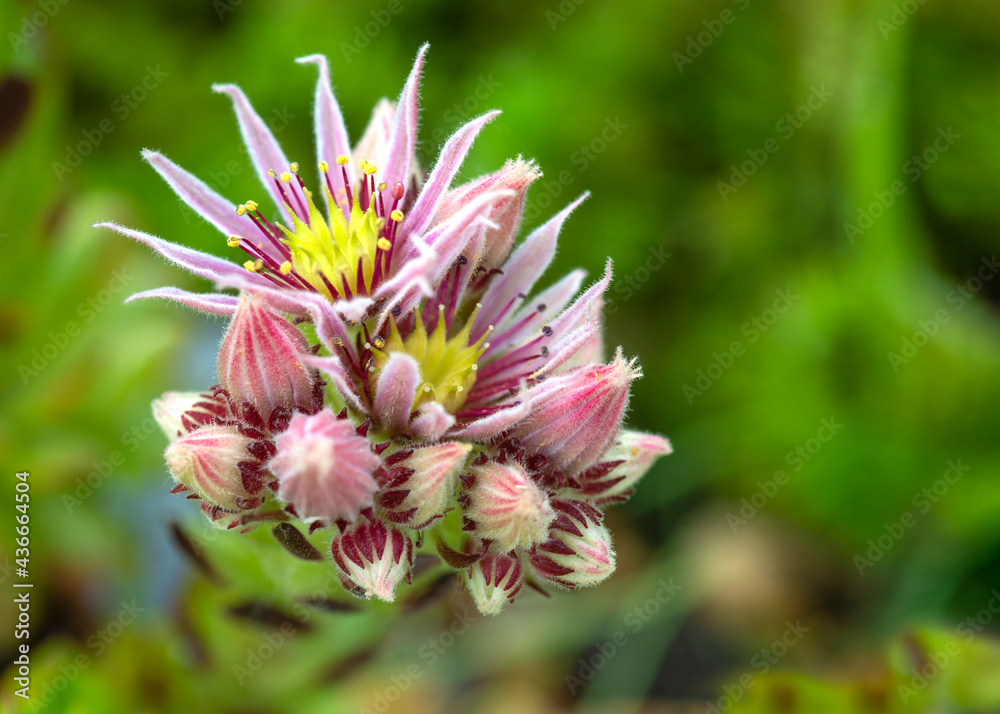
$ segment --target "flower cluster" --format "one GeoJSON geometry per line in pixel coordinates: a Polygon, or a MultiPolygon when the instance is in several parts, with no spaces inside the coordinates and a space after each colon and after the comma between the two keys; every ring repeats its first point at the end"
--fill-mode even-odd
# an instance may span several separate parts
{"type": "Polygon", "coordinates": [[[666,438],[622,429],[631,383],[641,374],[634,360],[602,357],[602,305],[611,277],[610,260],[602,279],[581,293],[584,272],[577,270],[540,292],[535,286],[553,256],[559,231],[583,195],[515,245],[528,190],[540,173],[532,162],[516,158],[494,172],[458,186],[451,185],[477,134],[498,112],[472,119],[448,140],[429,175],[416,164],[417,92],[427,46],[423,47],[397,102],[380,101],[364,134],[352,150],[323,56],[301,58],[319,69],[314,108],[319,187],[310,189],[239,87],[219,84],[214,89],[230,97],[253,165],[277,209],[269,215],[252,199],[236,206],[159,153],[145,150],[143,156],[185,202],[224,233],[229,246],[246,254],[241,265],[110,223],[97,224],[144,243],[170,261],[214,282],[219,293],[197,294],[167,286],[130,297],[168,299],[207,313],[232,317],[218,355],[218,384],[201,393],[170,393],[153,403],[154,414],[170,440],[165,457],[178,491],[199,502],[207,518],[225,527],[247,529],[263,522],[301,521],[311,533],[328,528],[332,563],[349,593],[392,601],[399,585],[409,579],[416,549],[432,549],[461,575],[482,613],[497,614],[522,586],[544,580],[569,589],[597,584],[613,573],[616,558],[602,508],[629,498],[637,481],[670,446],[666,438]]]}

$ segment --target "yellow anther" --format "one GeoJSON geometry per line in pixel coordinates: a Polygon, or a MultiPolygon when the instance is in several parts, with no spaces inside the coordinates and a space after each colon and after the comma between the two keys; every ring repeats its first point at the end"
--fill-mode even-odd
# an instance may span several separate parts
{"type": "Polygon", "coordinates": [[[243,265],[246,270],[251,273],[256,272],[256,267],[254,262],[248,259],[243,265]]]}
{"type": "Polygon", "coordinates": [[[290,261],[284,261],[281,265],[279,269],[282,275],[288,275],[292,270],[292,265],[290,261]]]}
{"type": "Polygon", "coordinates": [[[247,209],[246,205],[241,204],[236,208],[237,215],[242,216],[246,213],[247,209]]]}
{"type": "Polygon", "coordinates": [[[325,161],[320,161],[318,164],[319,169],[323,172],[327,172],[329,169],[329,164],[325,161]]]}
{"type": "Polygon", "coordinates": [[[287,183],[291,181],[291,174],[288,172],[283,172],[280,177],[282,182],[286,182],[287,183]]]}
{"type": "Polygon", "coordinates": [[[387,185],[385,182],[380,182],[377,187],[379,191],[383,191],[386,189],[387,185]]]}
{"type": "Polygon", "coordinates": [[[367,160],[362,159],[359,163],[359,167],[363,170],[365,169],[368,164],[367,160]]]}
{"type": "Polygon", "coordinates": [[[259,259],[257,261],[256,259],[254,266],[256,271],[260,271],[262,269],[263,265],[263,261],[259,259]]]}
{"type": "Polygon", "coordinates": [[[229,247],[239,247],[241,241],[241,237],[236,235],[232,235],[227,239],[227,243],[229,247]]]}
{"type": "Polygon", "coordinates": [[[377,240],[377,247],[383,251],[387,251],[391,248],[392,244],[388,239],[382,237],[377,240]]]}
{"type": "Polygon", "coordinates": [[[245,204],[247,210],[252,212],[257,211],[258,207],[258,203],[252,200],[248,200],[245,204]]]}
{"type": "Polygon", "coordinates": [[[276,173],[273,169],[268,169],[267,171],[268,175],[272,178],[275,178],[277,174],[276,173]]]}
{"type": "Polygon", "coordinates": [[[298,173],[299,168],[299,164],[296,162],[292,162],[290,165],[290,169],[292,173],[298,173]]]}
{"type": "Polygon", "coordinates": [[[342,166],[348,164],[350,160],[348,156],[344,154],[338,156],[336,160],[337,164],[342,166]]]}
{"type": "Polygon", "coordinates": [[[368,175],[374,175],[377,171],[377,167],[375,164],[366,162],[363,168],[364,172],[368,175]]]}
{"type": "Polygon", "coordinates": [[[404,216],[403,212],[397,209],[390,212],[390,218],[393,220],[398,222],[403,220],[404,216]]]}
{"type": "Polygon", "coordinates": [[[377,349],[382,349],[385,345],[385,340],[381,336],[377,336],[373,338],[372,343],[377,349]]]}

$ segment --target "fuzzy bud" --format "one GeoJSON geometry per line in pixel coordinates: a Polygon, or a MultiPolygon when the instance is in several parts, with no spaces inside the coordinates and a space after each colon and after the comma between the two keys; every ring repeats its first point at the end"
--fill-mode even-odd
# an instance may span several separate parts
{"type": "Polygon", "coordinates": [[[473,199],[487,192],[506,189],[514,192],[514,195],[499,199],[490,211],[489,220],[497,226],[485,229],[480,267],[487,270],[499,267],[509,255],[518,234],[524,211],[527,192],[531,184],[542,176],[541,172],[535,164],[519,158],[507,161],[502,168],[495,172],[475,179],[446,193],[436,214],[435,223],[445,220],[459,211],[473,199]]]}
{"type": "Polygon", "coordinates": [[[610,533],[602,522],[602,513],[584,502],[554,501],[553,505],[558,515],[552,525],[550,539],[533,549],[530,554],[531,563],[540,574],[556,584],[569,589],[592,586],[600,583],[612,574],[616,566],[610,533]]]}
{"type": "Polygon", "coordinates": [[[548,378],[531,388],[533,409],[531,414],[511,432],[530,450],[545,455],[554,467],[572,473],[580,472],[595,462],[615,440],[627,407],[631,380],[642,376],[633,361],[626,362],[619,349],[615,359],[607,365],[577,367],[565,373],[548,378]]]}
{"type": "Polygon", "coordinates": [[[598,504],[626,500],[633,492],[636,484],[660,457],[673,453],[670,440],[658,435],[623,429],[620,433],[617,442],[601,457],[599,466],[580,475],[581,490],[589,499],[598,504]]]}
{"type": "Polygon", "coordinates": [[[167,437],[172,440],[185,433],[192,431],[197,428],[214,422],[216,418],[225,418],[229,413],[225,402],[208,393],[186,392],[168,392],[152,403],[152,407],[154,418],[167,437]]]}
{"type": "Polygon", "coordinates": [[[512,602],[523,584],[523,571],[520,563],[516,558],[506,554],[495,555],[491,553],[486,553],[464,573],[464,580],[468,591],[472,597],[480,613],[491,616],[498,615],[508,602],[512,602]]]}
{"type": "Polygon", "coordinates": [[[328,409],[312,415],[294,414],[286,430],[275,438],[277,453],[267,466],[279,483],[278,497],[294,506],[299,517],[306,521],[321,520],[330,522],[340,519],[350,522],[356,519],[362,510],[372,505],[374,494],[378,487],[373,475],[381,460],[372,451],[367,439],[357,434],[353,425],[348,419],[340,419],[328,409]]]}
{"type": "Polygon", "coordinates": [[[549,526],[555,516],[546,493],[536,485],[521,466],[516,461],[503,464],[489,462],[474,468],[470,478],[466,479],[467,486],[465,514],[475,525],[475,535],[494,542],[498,551],[505,552],[518,547],[527,548],[546,539],[549,526]]]}
{"type": "Polygon", "coordinates": [[[229,393],[237,407],[248,401],[267,421],[275,409],[299,410],[309,413],[314,412],[314,395],[315,373],[301,362],[301,355],[308,352],[309,347],[302,333],[286,319],[268,307],[262,298],[244,292],[221,345],[218,360],[218,375],[221,386],[229,393]]]}
{"type": "Polygon", "coordinates": [[[425,528],[444,515],[453,497],[458,476],[471,449],[471,444],[447,442],[394,453],[386,459],[386,466],[389,476],[388,482],[378,496],[380,508],[387,520],[419,530],[425,528]]]}
{"type": "Polygon", "coordinates": [[[251,509],[259,506],[260,500],[247,489],[240,464],[252,463],[253,458],[248,450],[252,440],[242,435],[236,427],[209,425],[178,437],[168,447],[165,454],[168,467],[176,482],[200,497],[209,505],[218,506],[227,511],[238,511],[251,509]]]}
{"type": "Polygon", "coordinates": [[[369,516],[358,520],[333,540],[331,547],[333,558],[339,570],[345,587],[355,595],[369,599],[373,596],[387,602],[393,602],[396,588],[404,579],[408,582],[413,560],[413,545],[410,537],[395,528],[369,516]]]}

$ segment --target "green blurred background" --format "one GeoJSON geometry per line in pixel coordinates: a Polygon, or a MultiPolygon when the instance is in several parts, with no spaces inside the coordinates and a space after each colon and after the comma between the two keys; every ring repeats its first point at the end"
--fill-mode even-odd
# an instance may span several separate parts
{"type": "MultiPolygon", "coordinates": [[[[1000,229],[1000,4],[994,0],[939,2],[614,0],[337,2],[2,0],[0,53],[0,324],[4,524],[13,522],[14,471],[32,472],[32,704],[22,710],[57,712],[433,712],[767,712],[1000,711],[1000,647],[994,639],[1000,607],[999,279],[995,257],[1000,229]],[[467,119],[495,106],[505,110],[477,142],[460,176],[485,174],[517,152],[536,159],[546,174],[528,197],[532,226],[587,188],[594,195],[569,221],[549,281],[579,265],[596,278],[609,254],[616,264],[605,338],[640,358],[645,374],[633,393],[629,426],[670,435],[677,452],[655,465],[630,503],[609,511],[619,557],[618,573],[600,588],[545,599],[528,590],[499,619],[483,621],[450,581],[428,585],[404,608],[333,614],[295,605],[288,584],[304,592],[329,576],[328,566],[288,564],[264,532],[244,537],[207,530],[191,504],[171,495],[149,402],[164,391],[211,385],[223,323],[162,303],[120,304],[132,292],[164,285],[208,287],[123,239],[89,227],[108,218],[218,255],[231,255],[217,231],[183,208],[138,152],[159,149],[236,202],[261,195],[240,143],[228,100],[210,92],[212,82],[238,82],[275,130],[289,157],[312,166],[312,69],[292,63],[299,55],[327,53],[348,128],[357,139],[377,98],[397,95],[419,44],[432,43],[422,90],[421,162],[430,167],[443,138],[467,119]],[[178,521],[203,557],[201,571],[170,533],[178,521]]],[[[0,665],[14,660],[13,595],[0,597],[0,665]]],[[[15,576],[12,525],[0,535],[0,577],[6,594],[15,576]]],[[[0,691],[1,711],[19,711],[8,667],[0,691]]]]}

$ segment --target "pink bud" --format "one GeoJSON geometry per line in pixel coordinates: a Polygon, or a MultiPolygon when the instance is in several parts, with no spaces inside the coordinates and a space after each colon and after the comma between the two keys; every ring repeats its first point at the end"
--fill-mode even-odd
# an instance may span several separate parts
{"type": "Polygon", "coordinates": [[[299,410],[309,413],[314,412],[314,395],[315,373],[300,362],[301,355],[309,351],[309,347],[302,333],[284,318],[267,306],[262,298],[244,292],[223,341],[218,356],[218,373],[220,384],[231,396],[237,408],[247,402],[257,409],[266,423],[275,409],[299,410]]]}
{"type": "Polygon", "coordinates": [[[256,508],[261,500],[247,489],[248,484],[255,492],[260,492],[254,485],[245,483],[241,465],[257,464],[247,448],[253,441],[244,436],[233,426],[209,425],[183,435],[174,440],[167,449],[165,455],[168,467],[177,483],[191,490],[209,504],[230,511],[238,511],[256,508]]]}
{"type": "Polygon", "coordinates": [[[356,595],[369,599],[373,596],[387,602],[393,602],[396,588],[405,578],[408,582],[413,560],[413,545],[411,539],[400,531],[370,515],[366,518],[361,518],[333,540],[331,547],[334,560],[339,569],[346,588],[356,595]]]}
{"type": "Polygon", "coordinates": [[[448,442],[394,453],[386,459],[385,468],[388,473],[388,481],[378,496],[380,508],[387,520],[419,530],[427,527],[444,515],[454,496],[457,479],[471,449],[471,444],[448,442]]]}
{"type": "Polygon", "coordinates": [[[523,571],[520,563],[516,558],[506,554],[495,555],[491,553],[486,553],[464,573],[465,584],[478,609],[482,614],[493,616],[499,614],[508,602],[512,602],[523,584],[523,571]]]}
{"type": "Polygon", "coordinates": [[[530,554],[531,563],[540,574],[558,585],[570,589],[595,585],[609,577],[615,569],[615,555],[612,545],[610,532],[602,523],[602,513],[584,502],[554,501],[553,506],[558,514],[550,530],[550,539],[533,549],[530,554]]]}
{"type": "Polygon", "coordinates": [[[503,464],[488,462],[472,469],[472,477],[468,481],[467,506],[464,513],[475,523],[475,532],[478,536],[495,542],[498,551],[505,552],[518,547],[529,547],[546,539],[549,525],[555,516],[546,493],[531,480],[523,468],[515,462],[503,464]]]}
{"type": "Polygon", "coordinates": [[[209,393],[185,392],[168,392],[152,403],[153,414],[155,419],[168,438],[172,440],[181,435],[197,428],[214,422],[216,418],[225,418],[228,414],[228,408],[224,400],[215,397],[209,393]]]}
{"type": "Polygon", "coordinates": [[[487,192],[505,189],[515,191],[514,195],[497,200],[488,218],[498,226],[486,229],[483,252],[478,266],[487,271],[498,267],[506,260],[517,237],[522,219],[528,187],[543,174],[532,161],[524,161],[519,157],[514,160],[508,160],[500,170],[473,180],[446,193],[442,200],[435,217],[435,222],[443,221],[455,214],[472,199],[487,192]]]}
{"type": "Polygon", "coordinates": [[[331,522],[341,519],[349,522],[355,520],[363,509],[371,506],[378,487],[373,475],[381,460],[372,451],[367,439],[357,434],[353,425],[347,418],[339,419],[328,409],[312,415],[298,413],[293,416],[286,430],[275,438],[277,453],[267,466],[279,482],[278,497],[294,506],[299,517],[306,521],[321,520],[331,522]]]}
{"type": "Polygon", "coordinates": [[[598,466],[583,472],[579,478],[581,491],[594,503],[599,504],[626,500],[633,492],[636,484],[660,457],[673,453],[670,441],[662,436],[623,429],[620,433],[617,442],[601,457],[598,466]]]}
{"type": "Polygon", "coordinates": [[[585,469],[596,461],[613,442],[618,432],[627,407],[631,381],[642,375],[633,360],[626,363],[619,348],[615,358],[609,365],[577,367],[565,373],[550,377],[530,389],[533,411],[523,422],[514,427],[512,433],[528,449],[545,455],[555,468],[575,473],[585,469]]]}

